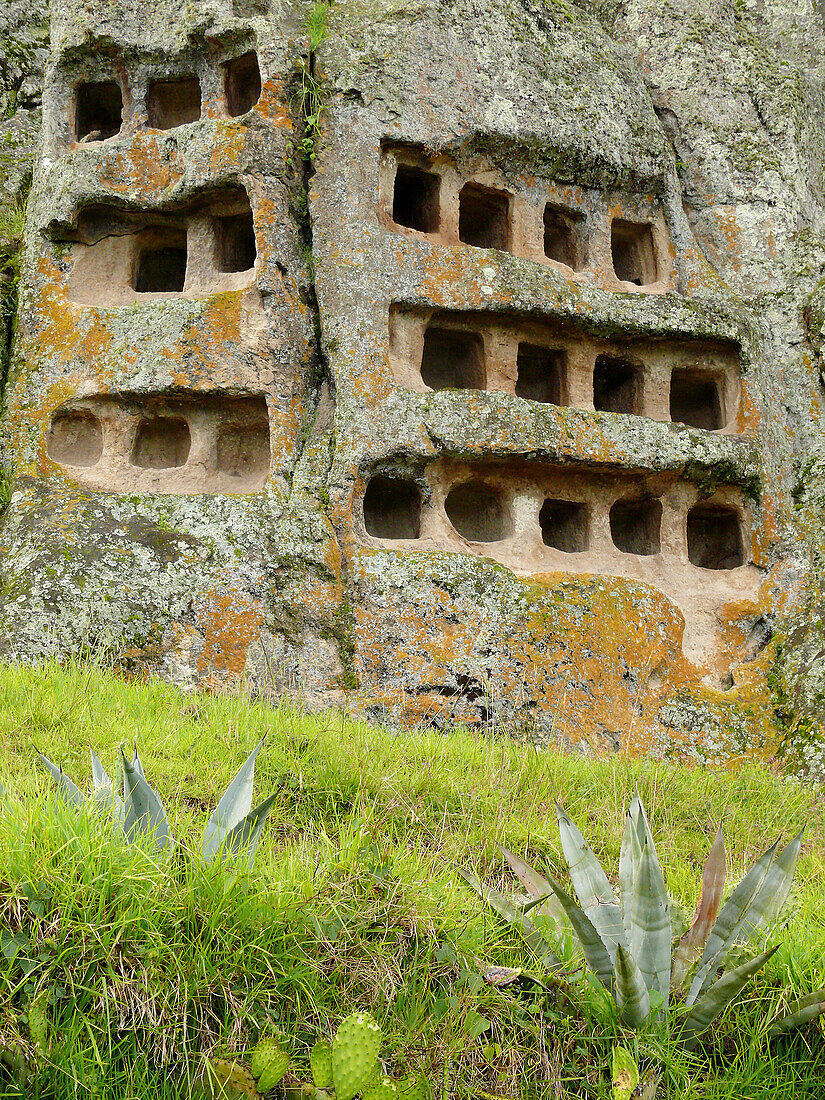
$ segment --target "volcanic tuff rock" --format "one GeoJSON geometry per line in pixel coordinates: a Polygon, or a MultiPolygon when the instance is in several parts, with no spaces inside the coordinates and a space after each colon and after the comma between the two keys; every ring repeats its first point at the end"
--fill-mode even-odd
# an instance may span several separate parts
{"type": "Polygon", "coordinates": [[[819,768],[825,634],[821,351],[825,340],[823,177],[823,19],[815,3],[644,0],[579,6],[559,0],[351,0],[312,4],[257,0],[66,1],[55,7],[13,355],[2,425],[3,460],[12,487],[1,530],[3,652],[16,660],[89,649],[195,688],[249,684],[399,723],[493,722],[582,749],[620,748],[708,761],[772,756],[785,744],[809,770],[819,768]]]}

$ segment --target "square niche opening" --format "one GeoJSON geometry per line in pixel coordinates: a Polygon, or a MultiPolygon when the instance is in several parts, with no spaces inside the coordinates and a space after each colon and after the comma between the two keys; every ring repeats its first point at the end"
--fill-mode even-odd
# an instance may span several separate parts
{"type": "Polygon", "coordinates": [[[622,358],[606,355],[601,355],[596,358],[593,380],[593,395],[595,411],[635,414],[641,414],[642,384],[643,375],[640,367],[622,358]]]}
{"type": "Polygon", "coordinates": [[[673,422],[707,430],[717,430],[724,427],[724,418],[722,396],[722,380],[719,376],[688,369],[674,369],[671,374],[670,401],[670,415],[673,422]]]}
{"type": "Polygon", "coordinates": [[[445,500],[445,511],[450,522],[459,535],[470,542],[489,543],[503,540],[512,534],[512,520],[501,490],[484,482],[475,480],[466,482],[451,489],[445,500]]]}
{"type": "Polygon", "coordinates": [[[185,419],[174,417],[156,417],[140,421],[136,435],[131,458],[133,465],[148,469],[166,469],[180,467],[187,463],[191,445],[190,427],[185,419]]]}
{"type": "Polygon", "coordinates": [[[262,484],[269,473],[271,460],[269,424],[267,420],[257,420],[252,422],[220,425],[217,442],[217,469],[223,473],[244,483],[252,482],[262,484]]]}
{"type": "Polygon", "coordinates": [[[232,118],[245,114],[255,106],[260,99],[262,84],[257,54],[252,51],[224,63],[224,88],[228,113],[232,118]]]}
{"type": "Polygon", "coordinates": [[[559,349],[552,349],[527,343],[520,343],[518,347],[517,362],[517,378],[515,388],[515,395],[524,399],[561,406],[567,404],[566,391],[566,353],[559,349]]]}
{"type": "Polygon", "coordinates": [[[692,564],[701,568],[719,570],[738,568],[745,563],[743,540],[739,515],[734,509],[720,505],[697,504],[688,512],[687,525],[688,557],[692,564]]]}
{"type": "Polygon", "coordinates": [[[396,224],[424,233],[436,233],[440,226],[440,178],[437,174],[429,172],[417,167],[398,163],[394,182],[392,218],[396,224]]]}
{"type": "Polygon", "coordinates": [[[544,251],[547,258],[565,265],[575,271],[581,270],[584,265],[584,245],[581,232],[583,219],[582,215],[548,202],[544,210],[544,251]]]}
{"type": "Polygon", "coordinates": [[[486,376],[483,340],[479,334],[431,326],[425,332],[421,366],[421,379],[431,390],[458,389],[472,389],[483,390],[486,385],[486,376]]]}
{"type": "Polygon", "coordinates": [[[658,499],[650,499],[624,500],[615,502],[610,509],[609,518],[611,535],[614,545],[624,553],[642,556],[658,554],[661,548],[660,541],[662,506],[658,499]]]}
{"type": "Polygon", "coordinates": [[[510,196],[507,192],[485,187],[479,184],[469,183],[462,188],[459,195],[459,238],[462,243],[482,248],[506,251],[510,249],[510,196]]]}
{"type": "Polygon", "coordinates": [[[149,84],[147,106],[149,127],[166,130],[199,120],[201,116],[201,91],[198,77],[193,75],[170,81],[154,81],[149,84]]]}
{"type": "Polygon", "coordinates": [[[365,528],[368,535],[381,539],[394,540],[419,538],[420,529],[421,495],[418,485],[407,479],[377,476],[371,479],[364,494],[363,509],[365,528]]]}
{"type": "Polygon", "coordinates": [[[98,418],[88,410],[64,410],[56,412],[51,422],[47,443],[47,452],[50,458],[63,465],[82,467],[90,467],[96,465],[102,455],[103,445],[103,436],[101,424],[98,418]]]}
{"type": "Polygon", "coordinates": [[[217,270],[223,273],[246,271],[254,267],[257,256],[252,210],[240,214],[216,218],[217,270]]]}
{"type": "Polygon", "coordinates": [[[77,141],[104,140],[117,134],[121,130],[123,101],[121,88],[115,81],[80,84],[76,89],[75,134],[77,141]]]}
{"type": "Polygon", "coordinates": [[[651,224],[627,221],[620,219],[613,219],[611,227],[611,244],[613,267],[617,279],[640,286],[655,284],[658,278],[655,243],[651,224]]]}
{"type": "Polygon", "coordinates": [[[546,499],[540,509],[539,522],[544,545],[566,553],[578,553],[589,549],[589,506],[581,502],[553,499],[546,499]]]}
{"type": "Polygon", "coordinates": [[[134,288],[139,293],[180,293],[184,290],[187,263],[186,234],[182,232],[164,234],[163,239],[154,244],[142,247],[139,253],[136,266],[134,288]]]}

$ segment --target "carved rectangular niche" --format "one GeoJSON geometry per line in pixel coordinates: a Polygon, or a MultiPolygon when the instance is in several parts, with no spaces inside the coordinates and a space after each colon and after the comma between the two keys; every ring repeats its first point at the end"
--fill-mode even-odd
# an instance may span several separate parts
{"type": "Polygon", "coordinates": [[[165,395],[161,394],[117,394],[77,398],[53,412],[46,445],[47,455],[84,487],[126,493],[250,493],[263,488],[269,474],[271,458],[269,421],[265,397],[239,397],[216,394],[165,395]]]}
{"type": "Polygon", "coordinates": [[[69,300],[83,305],[120,306],[154,297],[186,296],[195,297],[243,288],[253,283],[256,251],[253,217],[248,197],[242,188],[231,188],[174,210],[145,210],[102,205],[90,205],[79,211],[76,228],[62,236],[74,243],[73,265],[68,288],[69,300]]]}
{"type": "Polygon", "coordinates": [[[520,184],[474,154],[466,158],[431,152],[420,145],[383,143],[379,171],[378,215],[383,226],[392,232],[429,239],[433,244],[499,250],[553,267],[566,278],[594,283],[612,291],[662,293],[675,286],[669,230],[661,203],[647,195],[625,195],[548,182],[544,186],[531,175],[520,184]]]}
{"type": "Polygon", "coordinates": [[[199,79],[196,75],[189,75],[177,79],[153,81],[149,83],[147,99],[147,114],[149,126],[156,129],[167,130],[199,120],[201,116],[201,91],[199,79]]]}
{"type": "Polygon", "coordinates": [[[606,414],[639,415],[710,431],[735,432],[741,391],[738,349],[731,343],[675,338],[630,338],[618,334],[613,340],[570,329],[570,325],[504,314],[456,311],[430,311],[398,305],[391,307],[389,321],[389,362],[397,384],[418,392],[447,389],[479,389],[510,394],[529,401],[558,406],[570,406],[606,414]]]}
{"type": "Polygon", "coordinates": [[[244,115],[258,103],[262,89],[261,77],[257,54],[251,51],[224,63],[224,91],[228,114],[233,117],[244,115]]]}
{"type": "Polygon", "coordinates": [[[377,543],[405,541],[410,547],[487,555],[520,572],[535,573],[554,570],[635,576],[666,590],[680,588],[689,593],[696,585],[696,568],[704,575],[731,573],[747,565],[750,515],[741,490],[734,486],[720,486],[711,498],[703,498],[697,485],[673,473],[631,471],[618,467],[594,469],[516,459],[471,463],[444,458],[430,462],[423,477],[402,479],[377,471],[367,482],[363,505],[364,535],[377,543]]]}
{"type": "Polygon", "coordinates": [[[120,86],[114,81],[95,82],[78,84],[75,91],[75,140],[84,142],[102,141],[119,134],[122,124],[123,98],[120,86]]]}

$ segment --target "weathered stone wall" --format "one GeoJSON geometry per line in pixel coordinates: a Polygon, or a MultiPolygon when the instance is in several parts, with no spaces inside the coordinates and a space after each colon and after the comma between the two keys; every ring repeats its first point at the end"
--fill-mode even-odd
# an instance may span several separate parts
{"type": "Polygon", "coordinates": [[[16,659],[88,648],[194,686],[249,682],[402,722],[494,721],[581,749],[619,748],[711,761],[772,756],[789,733],[806,741],[805,763],[816,767],[823,633],[820,623],[822,324],[822,19],[816,7],[729,3],[577,5],[539,0],[344,0],[315,4],[223,2],[86,5],[72,0],[54,12],[42,142],[30,208],[19,326],[3,424],[4,463],[16,480],[2,529],[4,650],[16,659]]]}

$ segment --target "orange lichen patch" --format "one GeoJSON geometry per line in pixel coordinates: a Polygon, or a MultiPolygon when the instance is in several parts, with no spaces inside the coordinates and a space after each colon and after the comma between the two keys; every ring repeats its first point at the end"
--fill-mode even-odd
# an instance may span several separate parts
{"type": "Polygon", "coordinates": [[[207,591],[197,602],[194,609],[197,626],[203,637],[203,647],[198,657],[197,664],[198,671],[205,674],[211,672],[241,674],[244,669],[249,646],[259,632],[264,619],[264,606],[261,600],[234,586],[207,591]]]}
{"type": "Polygon", "coordinates": [[[741,254],[743,248],[741,231],[736,218],[736,208],[731,206],[716,206],[708,209],[707,214],[711,217],[715,217],[718,232],[725,243],[727,251],[726,263],[735,271],[740,270],[742,265],[741,254]]]}
{"type": "Polygon", "coordinates": [[[101,186],[111,193],[130,196],[134,194],[135,180],[140,180],[142,189],[147,192],[161,192],[178,184],[185,174],[186,164],[177,146],[150,132],[138,132],[131,142],[113,149],[101,169],[101,186]]]}
{"type": "Polygon", "coordinates": [[[287,105],[282,81],[274,78],[269,78],[262,83],[261,94],[256,109],[281,129],[290,130],[294,129],[294,124],[287,105]]]}
{"type": "Polygon", "coordinates": [[[740,433],[755,433],[758,428],[760,417],[758,408],[751,398],[747,391],[743,388],[741,398],[736,416],[736,430],[740,433]]]}

